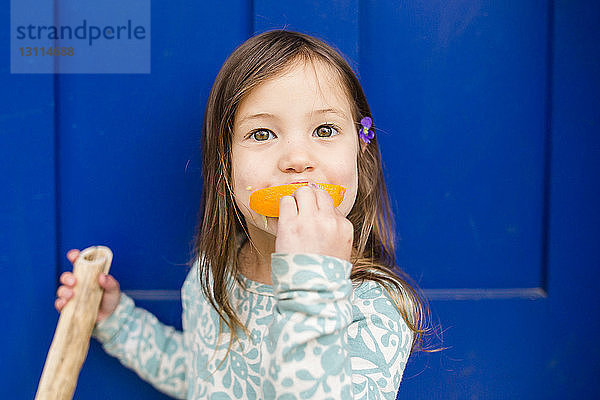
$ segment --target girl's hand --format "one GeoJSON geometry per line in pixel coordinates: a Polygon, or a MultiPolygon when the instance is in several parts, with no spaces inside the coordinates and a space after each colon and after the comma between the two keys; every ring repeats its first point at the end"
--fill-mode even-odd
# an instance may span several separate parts
{"type": "Polygon", "coordinates": [[[277,226],[277,230],[275,246],[275,251],[279,253],[314,253],[331,256],[350,261],[354,231],[352,223],[347,219],[334,206],[333,199],[326,191],[310,184],[299,188],[290,196],[282,196],[279,205],[279,220],[277,226]]]}
{"type": "MultiPolygon", "coordinates": [[[[104,290],[96,322],[97,323],[105,319],[113,313],[120,301],[120,284],[110,275],[101,274],[99,277],[99,284],[104,290]]],[[[73,289],[76,283],[76,278],[72,272],[64,272],[59,279],[62,284],[57,290],[57,298],[55,302],[55,308],[60,312],[67,303],[74,295],[73,289]]],[[[73,265],[80,253],[78,249],[72,249],[67,253],[67,257],[73,265]]]]}

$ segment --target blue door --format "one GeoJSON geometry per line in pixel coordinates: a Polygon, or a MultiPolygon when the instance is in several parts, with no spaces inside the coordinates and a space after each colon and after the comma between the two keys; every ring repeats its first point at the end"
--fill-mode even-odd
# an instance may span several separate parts
{"type": "MultiPolygon", "coordinates": [[[[1,176],[0,229],[1,303],[3,317],[0,398],[33,398],[58,317],[52,306],[59,274],[69,268],[66,250],[102,244],[114,250],[112,273],[138,304],[154,312],[162,321],[181,328],[179,290],[185,276],[201,192],[199,137],[205,102],[216,73],[228,54],[252,34],[277,27],[303,31],[323,38],[345,54],[363,84],[375,118],[397,225],[397,263],[417,280],[431,300],[432,317],[439,330],[431,345],[451,347],[441,353],[412,355],[397,398],[418,399],[552,399],[600,397],[600,348],[596,339],[600,323],[599,301],[600,175],[600,5],[591,1],[337,1],[331,2],[258,0],[222,2],[152,2],[150,74],[11,74],[11,52],[0,54],[0,154],[1,176]]],[[[74,396],[80,399],[166,398],[102,351],[93,341],[74,396]]],[[[69,12],[58,2],[40,2],[39,10],[64,20],[69,12]]],[[[11,11],[7,3],[0,11],[4,25],[10,27],[11,11]]],[[[2,48],[10,49],[10,37],[1,35],[2,48]]]]}

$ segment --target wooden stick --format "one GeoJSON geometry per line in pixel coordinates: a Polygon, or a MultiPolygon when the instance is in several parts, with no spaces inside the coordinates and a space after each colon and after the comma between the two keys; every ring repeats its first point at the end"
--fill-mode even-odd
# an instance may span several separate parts
{"type": "Polygon", "coordinates": [[[82,251],[75,262],[73,271],[76,278],[73,297],[62,309],[42,373],[35,400],[71,400],[73,396],[80,371],[88,351],[91,334],[96,321],[103,291],[98,282],[99,275],[103,273],[108,274],[111,265],[113,254],[109,248],[102,246],[93,246],[82,251]]]}

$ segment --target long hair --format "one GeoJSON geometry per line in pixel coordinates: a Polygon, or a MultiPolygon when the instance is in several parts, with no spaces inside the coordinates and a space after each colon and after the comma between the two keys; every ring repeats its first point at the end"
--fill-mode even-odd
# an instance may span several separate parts
{"type": "MultiPolygon", "coordinates": [[[[316,38],[297,32],[276,30],[263,33],[250,38],[234,51],[225,62],[217,76],[206,105],[201,141],[203,182],[201,203],[190,265],[199,267],[199,277],[204,294],[220,317],[220,332],[224,324],[229,327],[232,341],[237,337],[237,329],[248,332],[237,316],[229,298],[234,281],[240,283],[237,237],[248,239],[247,227],[235,203],[232,188],[232,164],[231,155],[234,117],[241,102],[251,90],[267,80],[279,75],[296,62],[320,62],[331,67],[337,74],[351,104],[354,123],[367,116],[373,119],[368,103],[358,79],[349,65],[336,50],[316,38]]],[[[384,178],[378,141],[376,136],[363,151],[358,150],[358,189],[355,203],[348,216],[354,227],[354,241],[351,257],[352,269],[350,277],[355,286],[366,280],[378,282],[390,295],[406,323],[413,333],[413,346],[426,351],[421,344],[421,339],[430,329],[427,303],[417,286],[395,263],[395,226],[384,178]]]]}

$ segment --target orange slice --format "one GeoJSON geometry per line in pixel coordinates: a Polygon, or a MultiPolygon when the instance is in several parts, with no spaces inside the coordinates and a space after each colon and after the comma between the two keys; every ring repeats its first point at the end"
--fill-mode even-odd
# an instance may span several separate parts
{"type": "MultiPolygon", "coordinates": [[[[259,214],[269,217],[279,217],[279,202],[282,197],[286,195],[292,195],[297,188],[308,185],[308,183],[298,183],[296,184],[289,184],[269,187],[257,190],[252,193],[250,197],[250,208],[259,214]]],[[[339,185],[320,183],[316,183],[316,186],[327,191],[334,201],[334,208],[340,205],[344,197],[346,189],[339,185]]]]}

